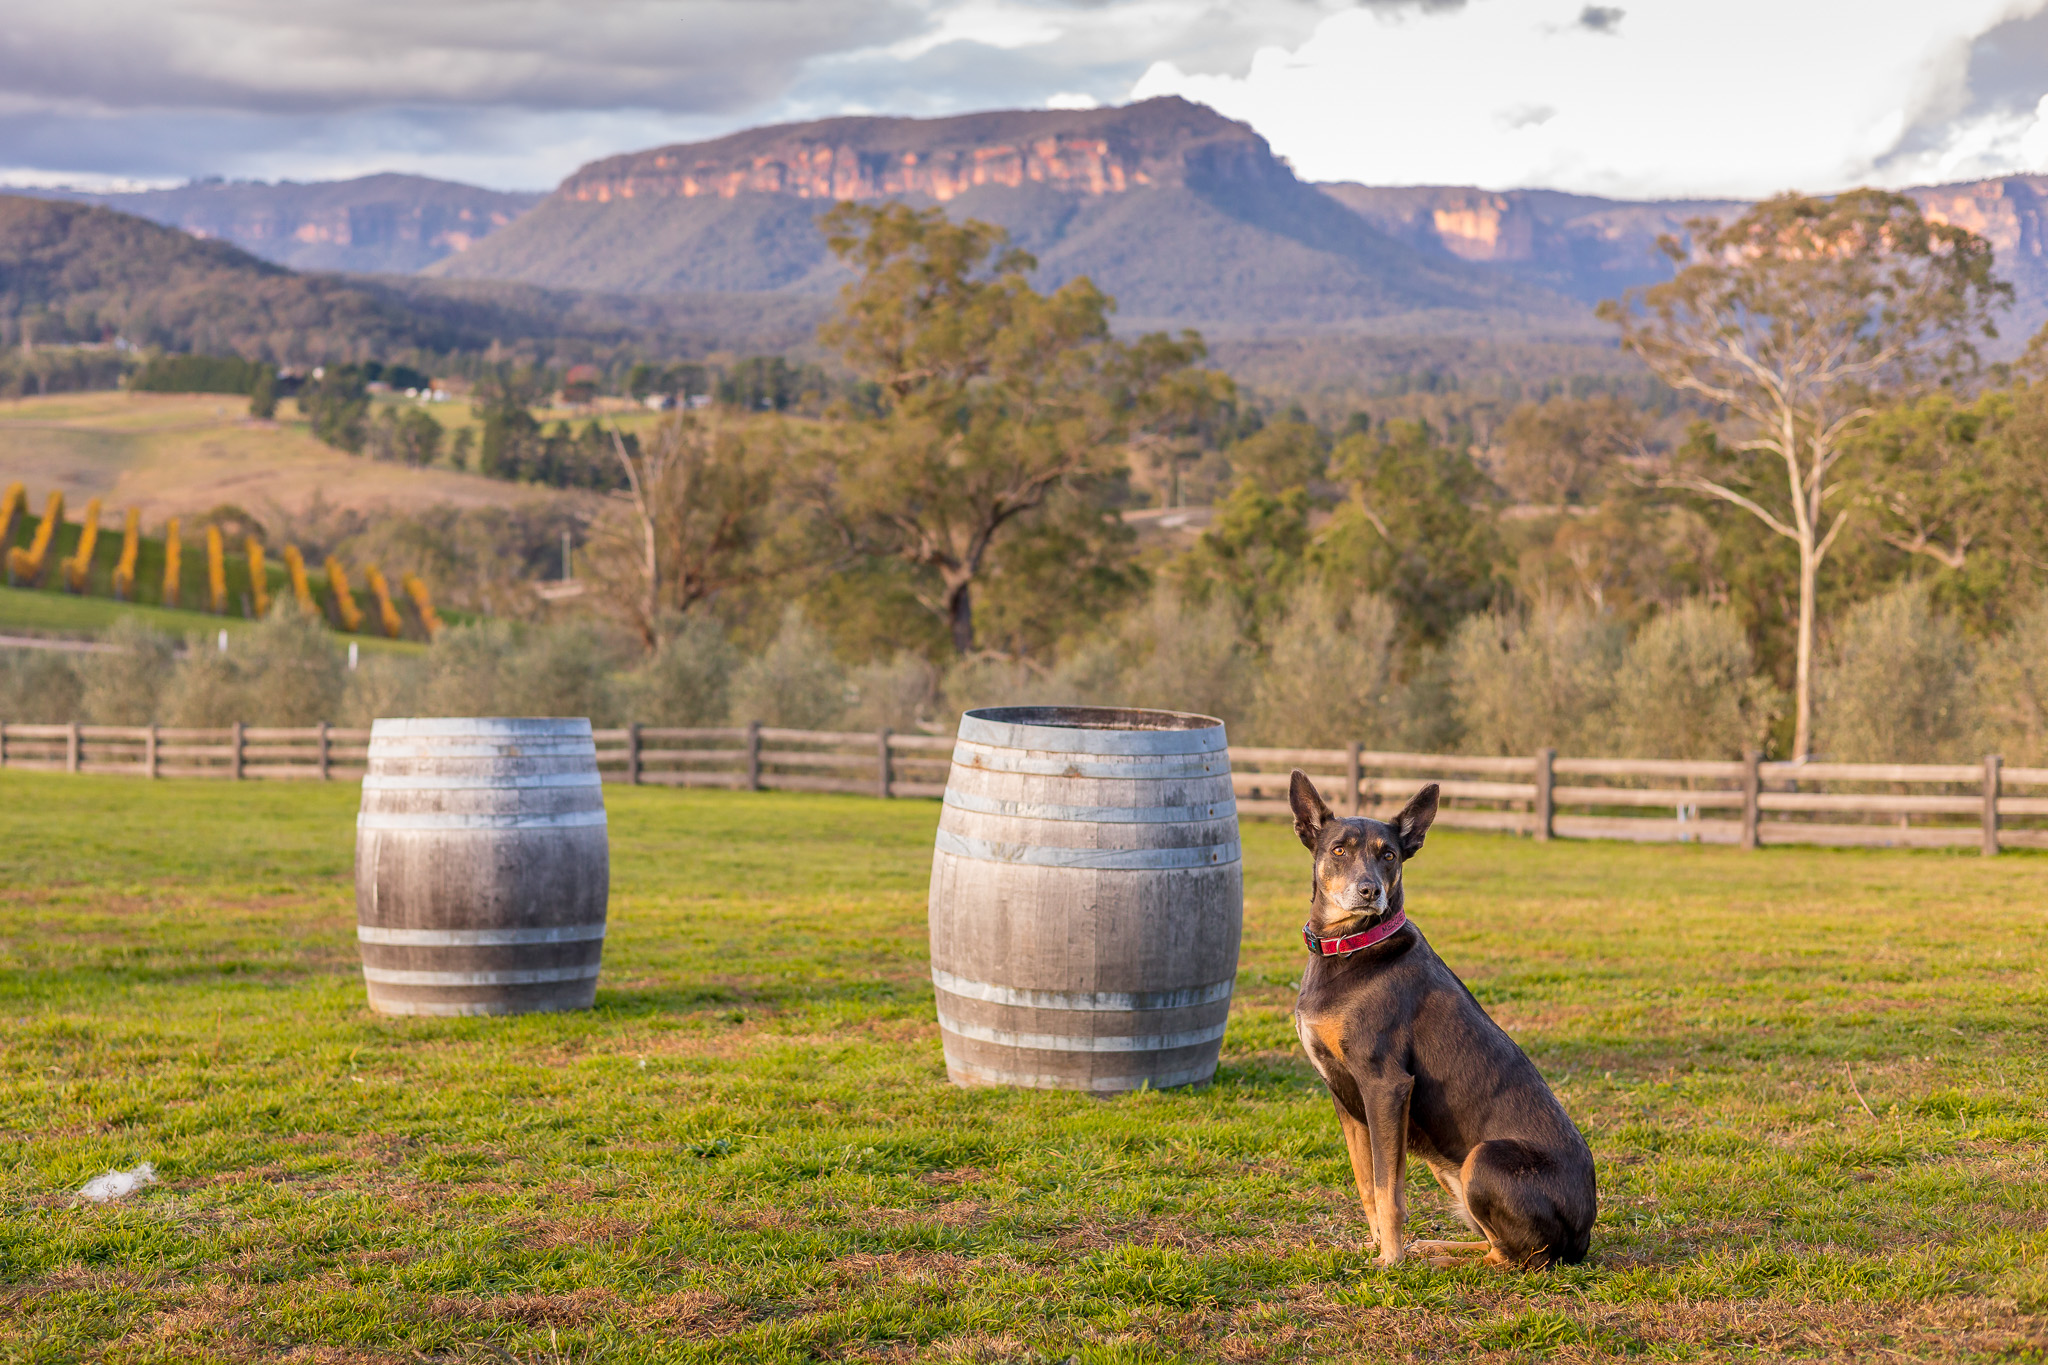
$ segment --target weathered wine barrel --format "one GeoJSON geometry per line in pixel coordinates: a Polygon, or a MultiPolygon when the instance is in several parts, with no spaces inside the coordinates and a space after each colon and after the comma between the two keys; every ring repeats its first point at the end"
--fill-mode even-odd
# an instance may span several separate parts
{"type": "Polygon", "coordinates": [[[961,721],[937,836],[929,904],[931,958],[947,1071],[952,1082],[1108,1092],[1206,1082],[1215,1072],[1229,1008],[1241,937],[1242,887],[1239,835],[1223,724],[1210,717],[1116,708],[1018,707],[969,711],[961,721]]]}
{"type": "Polygon", "coordinates": [[[609,878],[606,814],[588,719],[397,719],[374,721],[363,785],[356,846],[358,936],[370,1006],[386,1014],[483,1015],[588,1008],[594,1000],[605,931],[609,878]]]}

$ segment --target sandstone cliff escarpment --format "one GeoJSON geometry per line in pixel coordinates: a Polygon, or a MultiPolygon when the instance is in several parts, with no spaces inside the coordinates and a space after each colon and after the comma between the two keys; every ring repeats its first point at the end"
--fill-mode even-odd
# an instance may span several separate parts
{"type": "Polygon", "coordinates": [[[1141,187],[1179,185],[1206,170],[1234,166],[1251,171],[1274,158],[1264,141],[1248,127],[1176,98],[1165,98],[1122,109],[981,114],[949,119],[847,118],[750,131],[706,143],[665,147],[607,159],[581,169],[558,188],[556,198],[585,203],[656,199],[733,198],[757,193],[806,199],[862,201],[912,197],[944,203],[976,189],[1039,186],[1086,196],[1116,195],[1141,187]]]}

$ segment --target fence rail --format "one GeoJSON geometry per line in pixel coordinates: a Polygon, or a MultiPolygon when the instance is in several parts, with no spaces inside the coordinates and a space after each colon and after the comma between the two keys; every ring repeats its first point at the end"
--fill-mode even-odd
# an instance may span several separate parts
{"type": "MultiPolygon", "coordinates": [[[[1286,818],[1289,773],[1301,767],[1340,813],[1389,816],[1426,781],[1441,786],[1440,826],[1508,832],[1535,837],[1733,844],[1742,847],[1797,843],[1847,846],[2048,848],[2048,768],[2006,767],[1995,754],[1974,765],[1925,765],[1703,761],[1562,757],[1549,750],[1528,757],[1437,755],[1370,751],[1356,745],[1347,749],[1231,748],[1232,780],[1241,815],[1286,818]]],[[[949,737],[897,733],[795,730],[758,725],[679,729],[636,725],[594,731],[600,772],[606,782],[680,787],[837,792],[889,798],[941,797],[955,742],[949,737]]],[[[327,726],[195,728],[0,723],[0,768],[239,780],[355,780],[365,772],[370,731],[327,726]]]]}

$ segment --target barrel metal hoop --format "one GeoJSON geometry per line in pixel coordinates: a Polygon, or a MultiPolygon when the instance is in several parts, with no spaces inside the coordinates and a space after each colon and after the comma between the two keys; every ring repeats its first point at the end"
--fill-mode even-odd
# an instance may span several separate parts
{"type": "Polygon", "coordinates": [[[1220,1040],[1225,1035],[1227,1022],[1199,1029],[1166,1034],[1097,1036],[1029,1033],[997,1029],[956,1020],[940,1010],[938,1017],[942,1030],[971,1040],[1024,1049],[1067,1052],[1153,1052],[1200,1045],[1220,1040]]]}
{"type": "Polygon", "coordinates": [[[367,750],[368,758],[374,761],[401,759],[411,760],[576,758],[594,760],[596,749],[593,741],[568,739],[551,742],[530,741],[497,743],[485,742],[455,742],[425,743],[402,737],[398,739],[372,739],[367,750]]]}
{"type": "Polygon", "coordinates": [[[958,977],[934,966],[931,976],[937,989],[959,997],[1008,1006],[1041,1009],[1085,1011],[1133,1011],[1184,1008],[1228,1000],[1233,992],[1233,979],[1184,989],[1150,992],[1064,992],[1020,989],[958,977]]]}
{"type": "Polygon", "coordinates": [[[601,776],[594,771],[577,771],[568,773],[523,774],[502,776],[390,775],[371,774],[362,780],[362,789],[368,791],[576,789],[602,787],[601,776]]]}
{"type": "Polygon", "coordinates": [[[1009,843],[963,837],[941,828],[935,842],[937,852],[974,860],[1008,864],[1100,870],[1164,870],[1230,865],[1241,860],[1241,846],[1237,837],[1215,844],[1176,848],[1134,849],[1081,848],[1009,843]]]}
{"type": "Polygon", "coordinates": [[[528,829],[594,827],[606,827],[606,813],[601,809],[592,811],[575,811],[552,814],[524,813],[361,812],[357,822],[358,830],[386,832],[431,831],[464,831],[487,832],[528,829]]]}
{"type": "Polygon", "coordinates": [[[1172,755],[1159,759],[1140,757],[1118,760],[1078,755],[1070,759],[1059,755],[1041,756],[1015,750],[990,748],[961,741],[957,743],[952,758],[953,764],[968,770],[1017,775],[1134,780],[1155,779],[1176,779],[1224,775],[1230,771],[1227,753],[1172,755]]]}
{"type": "Polygon", "coordinates": [[[1212,1061],[1169,1072],[1114,1076],[1093,1076],[1079,1079],[1069,1076],[1009,1070],[965,1062],[948,1050],[945,1057],[949,1070],[977,1083],[1101,1092],[1125,1092],[1145,1088],[1162,1089],[1205,1081],[1213,1076],[1217,1065],[1212,1061]]]}
{"type": "Polygon", "coordinates": [[[1014,750],[1101,755],[1182,755],[1224,752],[1227,747],[1224,728],[1220,723],[1191,728],[1155,729],[1119,729],[1003,722],[969,713],[963,715],[956,733],[960,741],[1014,750]]]}
{"type": "Polygon", "coordinates": [[[601,965],[593,963],[566,967],[507,970],[459,971],[424,971],[363,967],[364,978],[369,983],[383,985],[435,987],[460,987],[539,984],[591,979],[600,975],[601,965]]]}
{"type": "Polygon", "coordinates": [[[572,988],[539,999],[447,1001],[432,1001],[373,995],[371,1005],[378,1013],[393,1016],[439,1017],[495,1017],[538,1012],[554,1012],[588,1008],[580,992],[572,988]]]}
{"type": "Polygon", "coordinates": [[[478,929],[414,929],[358,925],[358,940],[364,944],[440,947],[500,946],[601,941],[605,936],[606,924],[601,922],[541,927],[478,929]]]}
{"type": "Polygon", "coordinates": [[[1081,806],[1004,800],[948,788],[942,804],[970,812],[1008,817],[1070,822],[1135,824],[1150,823],[1183,823],[1236,817],[1234,797],[1198,806],[1081,806]]]}
{"type": "Polygon", "coordinates": [[[372,736],[390,738],[448,738],[560,739],[573,738],[592,739],[592,728],[587,718],[470,717],[430,718],[382,718],[372,721],[372,736]]]}

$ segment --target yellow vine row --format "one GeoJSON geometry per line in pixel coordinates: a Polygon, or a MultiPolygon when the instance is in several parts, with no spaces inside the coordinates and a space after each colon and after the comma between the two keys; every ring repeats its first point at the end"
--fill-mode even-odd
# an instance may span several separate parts
{"type": "Polygon", "coordinates": [[[284,551],[284,557],[293,592],[301,609],[310,616],[320,614],[308,580],[302,555],[295,546],[287,545],[284,551]]]}
{"type": "Polygon", "coordinates": [[[90,568],[100,528],[101,499],[95,497],[90,499],[85,510],[79,539],[73,556],[65,560],[62,565],[65,585],[73,594],[83,594],[86,590],[90,568]]]}
{"type": "Polygon", "coordinates": [[[44,515],[28,550],[13,548],[8,551],[6,563],[8,577],[11,583],[27,586],[40,586],[49,565],[49,551],[57,528],[62,522],[63,498],[61,491],[53,491],[49,497],[44,515]]]}
{"type": "Polygon", "coordinates": [[[179,588],[181,573],[181,543],[179,535],[179,519],[174,517],[167,521],[165,535],[165,562],[162,589],[162,606],[173,608],[179,605],[179,588]]]}
{"type": "Polygon", "coordinates": [[[125,601],[133,599],[133,588],[140,543],[139,510],[131,507],[125,514],[123,547],[112,578],[112,590],[116,599],[125,601]]]}
{"type": "Polygon", "coordinates": [[[227,593],[223,538],[217,524],[211,524],[207,527],[206,538],[207,565],[210,609],[215,615],[225,615],[227,608],[227,593]]]}
{"type": "Polygon", "coordinates": [[[430,640],[438,636],[444,626],[433,605],[427,586],[417,575],[407,572],[402,577],[401,588],[412,601],[430,640]]]}
{"type": "Polygon", "coordinates": [[[386,580],[376,565],[370,565],[365,568],[365,577],[378,606],[380,623],[386,636],[395,639],[400,637],[403,625],[401,617],[391,599],[386,580]]]}
{"type": "Polygon", "coordinates": [[[251,587],[251,597],[254,614],[258,620],[268,615],[269,596],[262,544],[252,534],[245,542],[246,561],[251,587]]]}
{"type": "Polygon", "coordinates": [[[358,631],[362,621],[362,613],[356,604],[349,587],[345,569],[337,557],[329,556],[326,563],[329,587],[342,628],[351,633],[358,631]]]}

